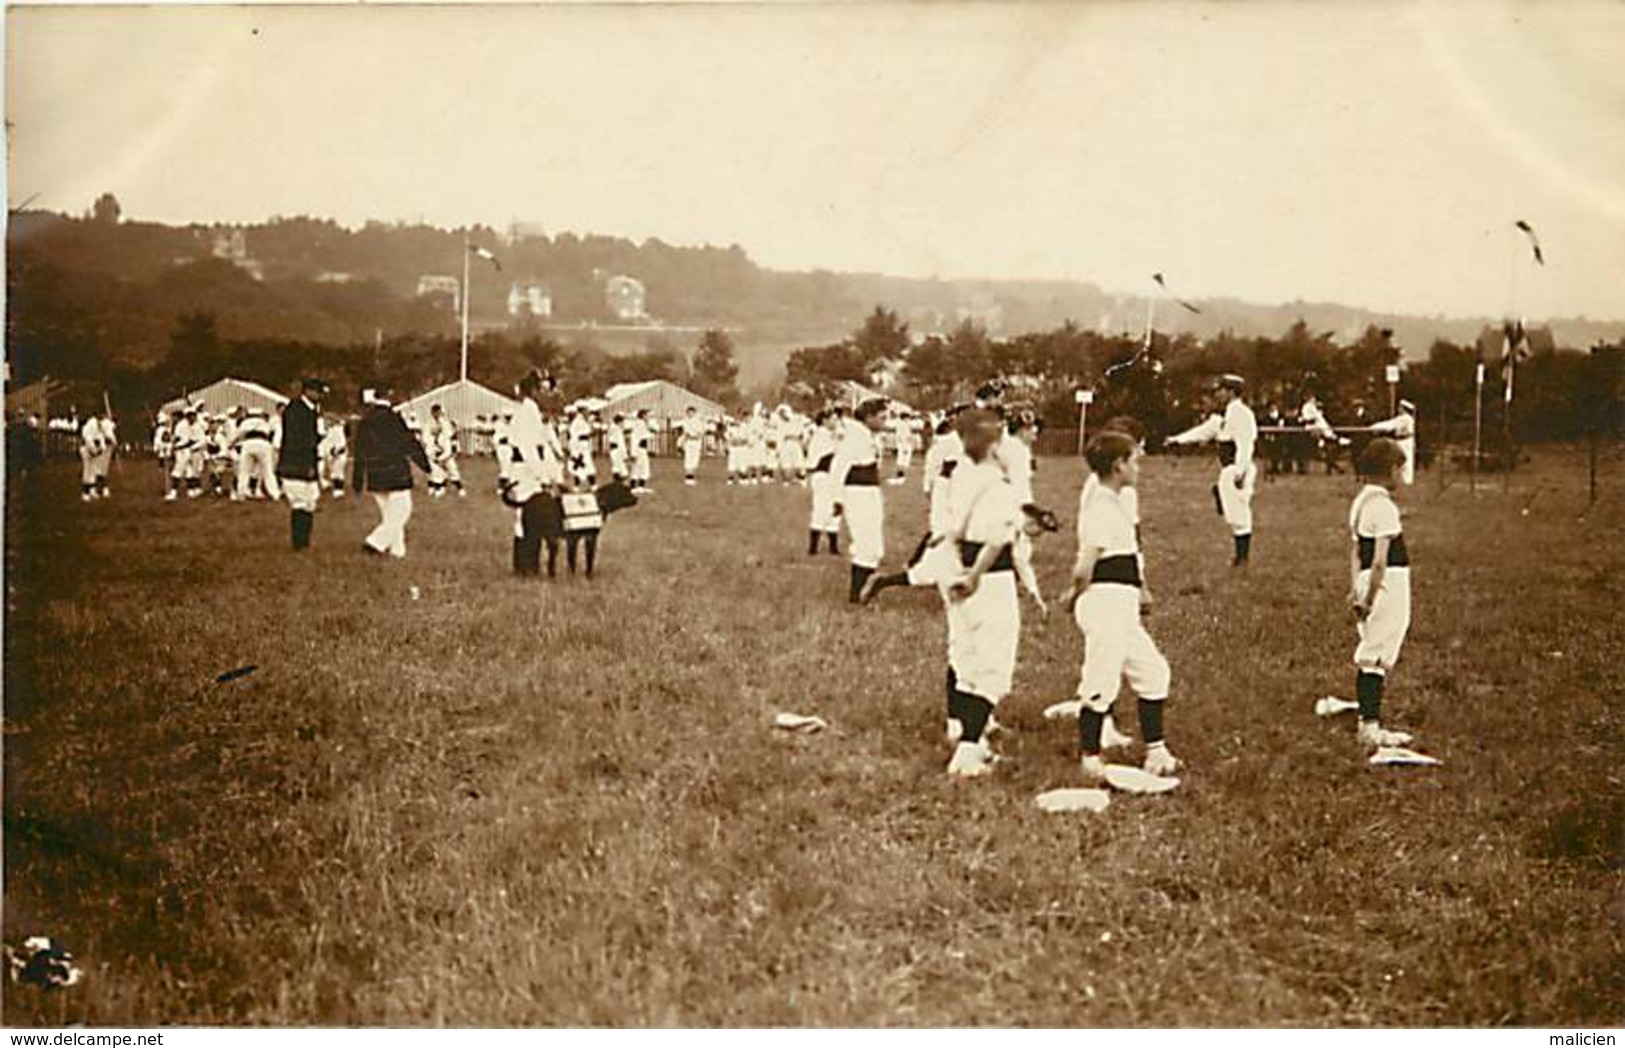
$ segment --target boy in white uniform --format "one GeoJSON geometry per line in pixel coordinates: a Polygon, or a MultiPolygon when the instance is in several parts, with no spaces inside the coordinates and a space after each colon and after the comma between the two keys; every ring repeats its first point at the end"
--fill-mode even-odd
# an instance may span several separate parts
{"type": "Polygon", "coordinates": [[[566,431],[569,462],[569,475],[573,485],[579,490],[589,490],[596,485],[597,476],[593,438],[594,426],[584,409],[572,408],[569,414],[566,431]]]}
{"type": "Polygon", "coordinates": [[[839,520],[834,511],[835,495],[832,485],[831,472],[838,444],[837,435],[841,421],[835,409],[827,409],[817,415],[808,450],[808,456],[812,463],[810,478],[811,508],[809,519],[808,556],[817,555],[821,536],[826,539],[829,553],[839,555],[839,520]]]}
{"type": "Polygon", "coordinates": [[[895,475],[890,483],[900,485],[906,482],[908,472],[919,441],[916,418],[908,413],[900,416],[893,422],[892,428],[895,451],[895,475]]]}
{"type": "Polygon", "coordinates": [[[80,440],[79,450],[82,466],[82,501],[86,502],[107,496],[107,473],[111,455],[111,445],[106,436],[102,419],[93,413],[82,425],[79,432],[80,440]]]}
{"type": "Polygon", "coordinates": [[[1406,456],[1401,475],[1402,484],[1408,487],[1414,484],[1416,445],[1416,424],[1414,403],[1407,399],[1400,399],[1398,403],[1399,413],[1392,418],[1373,424],[1370,428],[1371,432],[1392,437],[1406,456]]]}
{"type": "Polygon", "coordinates": [[[1257,470],[1253,460],[1257,437],[1256,418],[1241,396],[1245,383],[1239,375],[1227,374],[1218,379],[1217,389],[1223,416],[1211,416],[1199,425],[1167,439],[1169,444],[1217,442],[1221,467],[1213,491],[1221,514],[1232,533],[1234,546],[1233,567],[1244,567],[1249,563],[1253,522],[1252,503],[1256,487],[1257,470]]]}
{"type": "MultiPolygon", "coordinates": [[[[1100,483],[1100,477],[1092,470],[1088,469],[1078,502],[1078,524],[1077,537],[1080,549],[1089,541],[1085,531],[1086,509],[1094,492],[1100,483]]],[[[1137,419],[1127,416],[1117,416],[1107,421],[1099,432],[1118,432],[1128,435],[1143,452],[1145,430],[1137,419]]],[[[1141,519],[1137,485],[1123,487],[1118,493],[1119,504],[1132,523],[1137,545],[1141,537],[1141,519]]],[[[1104,750],[1128,747],[1133,740],[1118,728],[1112,716],[1108,715],[1103,720],[1101,740],[1104,750]]],[[[1084,705],[1081,699],[1074,698],[1053,704],[1045,710],[1046,719],[1078,718],[1084,705]]],[[[1150,589],[1144,578],[1144,550],[1138,554],[1141,566],[1141,598],[1142,614],[1148,614],[1154,602],[1150,589]]]]}
{"type": "Polygon", "coordinates": [[[349,467],[349,455],[347,437],[344,423],[340,420],[332,420],[326,427],[318,448],[328,484],[333,495],[340,496],[344,494],[346,477],[349,467]]]}
{"type": "Polygon", "coordinates": [[[778,466],[781,481],[788,483],[794,482],[805,484],[806,476],[804,441],[806,437],[805,419],[787,406],[780,406],[780,436],[778,466]]]}
{"type": "Polygon", "coordinates": [[[206,433],[203,424],[199,421],[197,407],[189,405],[175,426],[173,439],[174,449],[174,462],[171,472],[173,487],[165,499],[173,501],[179,489],[185,486],[189,500],[201,496],[201,463],[206,433]]]}
{"type": "Polygon", "coordinates": [[[879,566],[884,556],[884,508],[880,485],[877,437],[886,425],[886,400],[874,398],[861,404],[855,413],[855,423],[846,427],[832,463],[830,483],[835,502],[835,512],[845,519],[848,532],[850,569],[849,603],[859,603],[864,584],[879,566]]]}
{"type": "Polygon", "coordinates": [[[706,424],[699,416],[695,407],[691,406],[686,409],[685,416],[679,426],[679,440],[683,456],[684,484],[693,487],[697,482],[697,473],[703,452],[706,424]]]}
{"type": "Polygon", "coordinates": [[[648,492],[651,473],[650,459],[653,436],[653,430],[649,423],[647,409],[640,409],[628,426],[628,440],[630,447],[630,485],[634,493],[648,492]]]}
{"type": "Polygon", "coordinates": [[[1081,770],[1088,779],[1104,779],[1102,730],[1125,676],[1137,696],[1142,739],[1146,747],[1144,770],[1156,775],[1170,776],[1180,767],[1165,743],[1162,714],[1171,683],[1169,665],[1142,624],[1142,607],[1146,600],[1134,523],[1121,498],[1121,492],[1137,483],[1141,453],[1137,442],[1124,432],[1103,431],[1091,439],[1085,455],[1099,481],[1079,516],[1080,550],[1064,602],[1071,607],[1085,642],[1085,659],[1077,695],[1084,705],[1079,717],[1081,770]]]}
{"type": "Polygon", "coordinates": [[[432,404],[428,422],[423,432],[423,443],[431,464],[431,469],[428,484],[432,497],[438,499],[444,496],[447,483],[455,488],[459,497],[466,497],[457,459],[458,439],[456,424],[444,413],[441,404],[432,404]]]}
{"type": "Polygon", "coordinates": [[[280,489],[274,474],[273,449],[270,423],[265,410],[258,408],[250,410],[237,431],[235,439],[238,447],[238,464],[235,495],[237,499],[280,497],[280,489]]]}
{"type": "Polygon", "coordinates": [[[629,474],[628,439],[624,415],[617,413],[612,417],[606,433],[606,440],[612,477],[615,482],[626,483],[629,474]]]}
{"type": "Polygon", "coordinates": [[[952,777],[978,777],[992,771],[993,759],[983,737],[997,704],[1011,691],[1020,634],[1020,612],[1012,548],[1020,532],[1023,510],[1002,469],[992,461],[991,450],[999,438],[999,420],[994,412],[978,409],[961,414],[958,427],[965,455],[954,474],[949,538],[962,571],[943,587],[948,629],[948,696],[950,725],[958,721],[958,740],[946,771],[952,777]]]}
{"type": "Polygon", "coordinates": [[[744,439],[744,422],[739,419],[728,419],[723,425],[723,441],[728,447],[728,484],[744,484],[744,439]]]}
{"type": "Polygon", "coordinates": [[[1352,541],[1350,556],[1351,591],[1348,599],[1358,619],[1358,643],[1354,657],[1357,670],[1356,693],[1359,710],[1359,741],[1372,748],[1405,746],[1412,740],[1409,734],[1380,727],[1382,697],[1387,676],[1397,661],[1410,623],[1411,597],[1409,562],[1399,510],[1392,494],[1403,482],[1404,453],[1397,441],[1379,436],[1363,450],[1356,465],[1364,485],[1350,506],[1349,525],[1352,541]]]}

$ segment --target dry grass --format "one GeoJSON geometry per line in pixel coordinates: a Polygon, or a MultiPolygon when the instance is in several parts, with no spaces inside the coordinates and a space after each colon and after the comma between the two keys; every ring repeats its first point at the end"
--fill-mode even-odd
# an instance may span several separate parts
{"type": "MultiPolygon", "coordinates": [[[[65,471],[11,495],[5,676],[5,935],[57,935],[88,967],[88,981],[64,994],[8,993],[8,1023],[1053,1025],[1596,1024],[1625,1022],[1625,789],[1622,785],[1622,482],[1611,462],[1611,499],[1580,523],[1584,475],[1554,455],[1507,493],[1423,484],[1408,518],[1418,575],[1417,625],[1389,695],[1392,717],[1448,763],[1435,772],[1366,769],[1347,725],[1316,720],[1312,699],[1351,690],[1342,536],[1348,481],[1301,477],[1263,490],[1254,571],[1231,575],[1203,461],[1153,460],[1144,486],[1158,633],[1176,670],[1169,736],[1192,771],[1174,796],[1121,800],[1104,816],[1043,816],[1030,806],[1039,789],[1073,783],[1074,736],[1039,713],[1074,687],[1080,641],[1068,621],[1028,629],[1005,749],[1016,759],[994,781],[954,785],[943,777],[941,610],[927,593],[892,593],[868,612],[845,606],[845,563],[804,556],[804,491],[663,485],[648,503],[609,523],[599,579],[521,584],[507,575],[509,517],[492,496],[418,505],[407,563],[384,565],[356,554],[371,506],[324,504],[311,556],[284,553],[286,514],[261,505],[162,505],[148,464],[123,462],[115,502],[80,506],[65,471]],[[833,728],[812,738],[776,738],[768,723],[777,708],[820,713],[833,728]],[[260,671],[224,686],[215,674],[248,662],[260,671]]],[[[924,507],[915,485],[887,491],[893,555],[909,549],[924,507]]],[[[1075,466],[1046,459],[1040,496],[1071,517],[1075,466]]],[[[1040,543],[1039,570],[1058,589],[1072,546],[1064,534],[1040,543]]]]}

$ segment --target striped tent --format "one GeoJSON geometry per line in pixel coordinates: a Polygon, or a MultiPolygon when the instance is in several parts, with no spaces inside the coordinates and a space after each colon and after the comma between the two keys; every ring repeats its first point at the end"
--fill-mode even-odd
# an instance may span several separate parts
{"type": "Polygon", "coordinates": [[[837,383],[832,393],[832,402],[852,410],[867,400],[880,399],[889,401],[894,407],[914,411],[910,406],[884,393],[870,389],[858,383],[848,380],[843,380],[837,383]]]}
{"type": "Polygon", "coordinates": [[[630,416],[641,410],[648,410],[652,419],[658,422],[663,429],[685,417],[688,407],[695,407],[699,417],[713,419],[726,417],[726,409],[721,405],[666,380],[654,380],[642,382],[619,384],[606,391],[603,399],[607,402],[602,411],[607,418],[617,413],[630,416]]]}
{"type": "Polygon", "coordinates": [[[189,392],[164,404],[161,410],[169,416],[185,409],[188,404],[198,405],[201,410],[210,414],[222,414],[233,408],[248,410],[257,408],[273,414],[288,402],[289,398],[271,389],[251,381],[225,377],[203,388],[189,392]]]}
{"type": "Polygon", "coordinates": [[[517,411],[518,402],[471,380],[460,380],[430,390],[399,405],[397,409],[402,415],[415,416],[420,423],[427,422],[432,405],[439,404],[447,416],[463,431],[476,426],[476,420],[482,416],[487,419],[517,411]]]}

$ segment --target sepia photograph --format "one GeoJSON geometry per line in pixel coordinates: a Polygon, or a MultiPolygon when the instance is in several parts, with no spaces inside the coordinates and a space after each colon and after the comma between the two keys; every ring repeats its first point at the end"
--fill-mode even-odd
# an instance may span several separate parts
{"type": "Polygon", "coordinates": [[[294,1028],[351,1042],[365,1030],[681,1029],[1151,1031],[1210,1044],[1217,1030],[1474,1031],[1516,1027],[1528,1047],[1613,1045],[1625,1016],[1625,13],[1619,2],[1024,2],[8,5],[5,12],[2,1027],[53,1035],[8,1044],[160,1046],[171,1032],[294,1028]],[[139,1040],[91,1041],[77,1029],[146,1031],[139,1040]]]}

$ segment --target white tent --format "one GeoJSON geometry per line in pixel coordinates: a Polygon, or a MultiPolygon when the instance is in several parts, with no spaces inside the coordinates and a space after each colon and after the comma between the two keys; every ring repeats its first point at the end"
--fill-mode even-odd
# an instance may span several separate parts
{"type": "Polygon", "coordinates": [[[420,424],[427,422],[433,405],[438,404],[459,429],[468,430],[476,425],[476,419],[482,416],[488,420],[493,417],[516,412],[519,406],[516,400],[502,395],[471,380],[460,380],[430,390],[397,406],[396,410],[406,416],[415,416],[420,424]]]}
{"type": "Polygon", "coordinates": [[[881,399],[889,402],[894,408],[914,412],[913,408],[905,403],[886,394],[865,387],[853,381],[843,380],[837,384],[832,397],[833,402],[852,410],[864,402],[873,399],[881,399]]]}
{"type": "Polygon", "coordinates": [[[221,414],[233,408],[248,410],[257,408],[274,415],[290,398],[255,382],[228,377],[224,377],[209,385],[168,402],[160,408],[166,415],[172,415],[185,409],[188,404],[194,404],[208,414],[221,414]]]}
{"type": "Polygon", "coordinates": [[[630,417],[640,410],[647,410],[652,418],[664,428],[685,416],[688,408],[695,407],[700,417],[714,419],[726,416],[726,410],[719,404],[666,380],[655,380],[642,382],[618,384],[605,392],[604,399],[607,403],[602,410],[606,417],[619,413],[630,417]]]}

